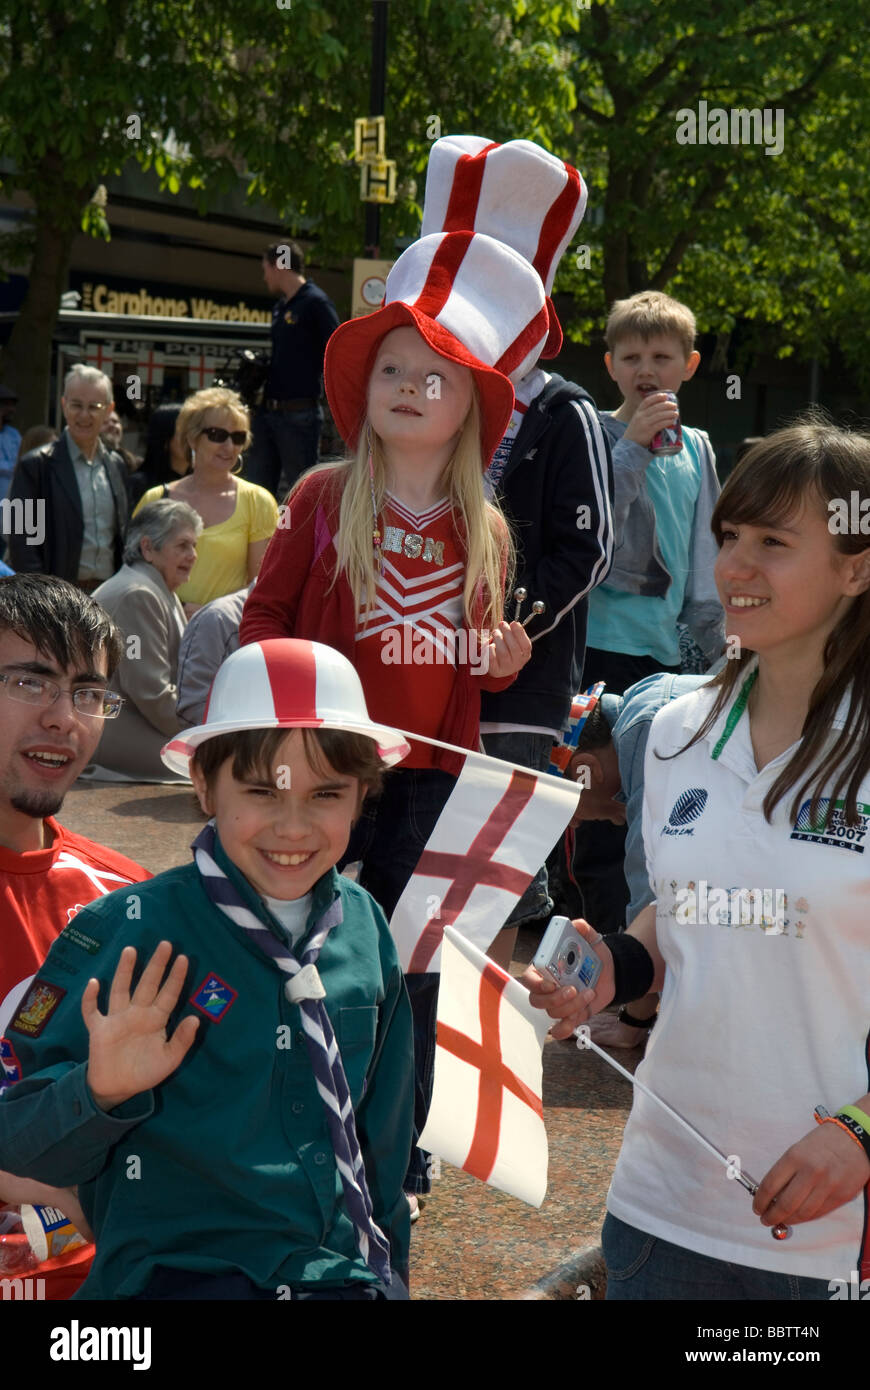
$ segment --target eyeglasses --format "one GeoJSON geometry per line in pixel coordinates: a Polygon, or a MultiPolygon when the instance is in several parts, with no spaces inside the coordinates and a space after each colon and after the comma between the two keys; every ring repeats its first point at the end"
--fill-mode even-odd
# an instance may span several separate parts
{"type": "Polygon", "coordinates": [[[217,427],[208,427],[201,431],[212,443],[221,444],[230,439],[235,446],[241,447],[246,444],[248,436],[246,431],[230,431],[217,427]]]}
{"type": "Polygon", "coordinates": [[[89,415],[98,415],[108,409],[107,403],[90,403],[86,404],[78,401],[66,401],[66,407],[70,412],[78,414],[86,413],[89,415]]]}
{"type": "Polygon", "coordinates": [[[100,719],[114,719],[120,714],[124,699],[116,693],[100,687],[92,688],[78,688],[73,691],[66,691],[54,681],[28,675],[22,676],[0,673],[0,683],[5,687],[5,693],[10,699],[41,707],[47,707],[54,704],[61,694],[69,694],[76,710],[81,714],[100,719]]]}

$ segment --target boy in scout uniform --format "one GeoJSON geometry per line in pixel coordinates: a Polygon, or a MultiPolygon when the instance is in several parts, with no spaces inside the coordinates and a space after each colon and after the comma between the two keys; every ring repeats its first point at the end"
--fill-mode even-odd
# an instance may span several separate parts
{"type": "Polygon", "coordinates": [[[98,1246],[91,1273],[77,1297],[99,1299],[367,1299],[406,1297],[409,1213],[402,1186],[412,1132],[413,1051],[410,1010],[387,921],[371,896],[335,871],[364,796],[409,749],[401,734],[370,722],[357,676],[343,656],[316,643],[282,639],[249,645],[231,656],[216,676],[204,725],[183,731],[164,750],[166,765],[189,773],[210,821],[194,843],[194,862],[100,899],[77,914],[78,938],[57,940],[9,1028],[24,1077],[0,1100],[0,1168],[59,1186],[75,1185],[98,1246]]]}

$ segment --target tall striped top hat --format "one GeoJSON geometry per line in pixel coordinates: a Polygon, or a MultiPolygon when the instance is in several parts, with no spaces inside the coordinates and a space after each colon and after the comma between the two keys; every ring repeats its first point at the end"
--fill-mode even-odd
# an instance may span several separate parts
{"type": "Polygon", "coordinates": [[[548,333],[546,298],[541,278],[521,254],[494,238],[466,230],[423,236],[399,257],[387,278],[384,308],[340,325],[331,336],[325,353],[324,380],[330,407],[340,434],[354,448],[365,420],[368,380],[380,342],[393,328],[415,326],[430,347],[442,357],[471,369],[478,388],[481,410],[481,450],[485,469],[507,427],[514,404],[512,381],[519,381],[537,360],[548,333]]]}
{"type": "Polygon", "coordinates": [[[373,723],[369,717],[361,684],[354,667],[341,653],[321,643],[283,638],[249,644],[236,650],[220,667],[210,690],[203,724],[180,732],[160,750],[164,764],[175,772],[187,775],[189,758],[200,744],[218,735],[254,729],[295,728],[319,728],[341,730],[369,737],[376,743],[380,757],[389,767],[402,760],[411,749],[402,732],[373,723]]]}
{"type": "Polygon", "coordinates": [[[434,143],[429,158],[421,236],[468,229],[501,240],[525,257],[540,275],[548,298],[549,332],[541,357],[555,358],[562,346],[563,334],[550,296],[558,264],[582,220],[587,202],[587,189],[580,172],[532,142],[522,139],[499,144],[478,136],[447,136],[434,143]]]}

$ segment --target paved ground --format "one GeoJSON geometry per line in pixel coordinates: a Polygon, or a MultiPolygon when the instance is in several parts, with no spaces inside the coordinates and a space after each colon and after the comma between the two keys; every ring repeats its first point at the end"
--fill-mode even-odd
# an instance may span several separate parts
{"type": "MultiPolygon", "coordinates": [[[[550,1151],[548,1196],[538,1211],[444,1164],[412,1237],[413,1297],[422,1300],[507,1300],[522,1298],[528,1289],[565,1263],[559,1296],[570,1296],[576,1251],[597,1244],[607,1190],[631,1100],[629,1085],[594,1054],[578,1051],[572,1043],[547,1042],[544,1053],[544,1104],[550,1151]]],[[[67,796],[61,818],[66,825],[130,856],[155,873],[188,861],[190,842],[204,821],[190,788],[174,786],[79,785],[67,796]]],[[[519,972],[534,952],[538,938],[527,931],[520,936],[514,969],[519,972]]],[[[633,1070],[640,1052],[614,1054],[633,1070]]]]}

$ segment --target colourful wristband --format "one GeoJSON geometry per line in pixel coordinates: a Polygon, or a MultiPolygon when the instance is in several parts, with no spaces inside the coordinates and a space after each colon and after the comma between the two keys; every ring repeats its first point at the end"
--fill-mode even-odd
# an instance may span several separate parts
{"type": "Polygon", "coordinates": [[[869,1160],[870,1158],[870,1123],[867,1116],[857,1107],[845,1106],[840,1109],[835,1118],[848,1130],[861,1146],[869,1160]]]}
{"type": "Polygon", "coordinates": [[[870,1115],[863,1111],[857,1105],[847,1105],[839,1108],[837,1114],[843,1116],[847,1116],[855,1121],[864,1129],[865,1133],[870,1134],[870,1115]]]}
{"type": "Polygon", "coordinates": [[[827,1115],[823,1117],[816,1117],[818,1123],[822,1124],[827,1123],[832,1123],[848,1134],[851,1139],[865,1152],[864,1144],[861,1138],[842,1120],[835,1116],[827,1115]]]}

